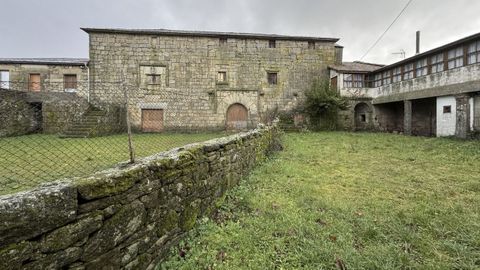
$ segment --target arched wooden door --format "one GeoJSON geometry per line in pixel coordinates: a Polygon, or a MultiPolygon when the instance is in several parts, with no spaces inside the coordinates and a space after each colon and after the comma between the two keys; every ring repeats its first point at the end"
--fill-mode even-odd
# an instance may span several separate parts
{"type": "Polygon", "coordinates": [[[354,109],[355,125],[355,130],[368,130],[371,126],[371,111],[368,105],[367,104],[362,102],[362,103],[357,104],[354,109]]]}
{"type": "Polygon", "coordinates": [[[246,107],[241,104],[237,103],[235,103],[230,106],[227,111],[226,122],[226,126],[227,130],[234,130],[247,129],[248,113],[248,111],[246,107]]]}

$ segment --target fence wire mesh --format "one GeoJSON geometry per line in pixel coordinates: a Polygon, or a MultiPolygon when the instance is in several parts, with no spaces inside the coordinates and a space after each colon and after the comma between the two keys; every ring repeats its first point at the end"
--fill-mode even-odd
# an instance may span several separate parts
{"type": "MultiPolygon", "coordinates": [[[[223,136],[239,130],[225,132],[226,123],[225,114],[218,111],[210,98],[200,99],[192,92],[186,91],[164,90],[155,92],[153,85],[141,90],[137,84],[128,84],[122,81],[104,82],[78,81],[72,80],[63,81],[8,81],[1,82],[0,93],[0,196],[38,186],[43,183],[71,177],[85,176],[97,171],[111,167],[120,162],[132,161],[133,157],[140,158],[186,144],[223,136]],[[168,107],[168,100],[177,102],[176,108],[168,107]]],[[[242,121],[247,116],[240,106],[230,117],[232,126],[244,130],[256,127],[250,120],[242,121]]]]}

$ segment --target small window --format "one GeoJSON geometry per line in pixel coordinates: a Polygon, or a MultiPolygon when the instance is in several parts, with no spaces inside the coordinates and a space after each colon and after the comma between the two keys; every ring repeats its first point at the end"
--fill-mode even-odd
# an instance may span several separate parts
{"type": "Polygon", "coordinates": [[[9,82],[10,84],[9,71],[0,71],[0,89],[9,89],[10,87],[9,82]]]}
{"type": "Polygon", "coordinates": [[[67,92],[73,92],[77,90],[77,75],[75,74],[65,74],[64,77],[64,91],[67,92]]]}
{"type": "Polygon", "coordinates": [[[221,72],[218,72],[217,77],[217,83],[226,83],[227,81],[227,72],[223,71],[219,71],[221,72]]]}
{"type": "Polygon", "coordinates": [[[426,75],[427,75],[428,71],[427,60],[426,58],[424,59],[420,59],[422,60],[417,61],[416,66],[416,77],[420,77],[426,75]]]}
{"type": "Polygon", "coordinates": [[[414,64],[412,63],[404,65],[404,69],[403,78],[404,80],[413,79],[414,75],[414,64]]]}
{"type": "Polygon", "coordinates": [[[391,83],[392,81],[391,75],[391,71],[389,70],[390,71],[385,71],[383,74],[383,85],[386,85],[391,83]]]}
{"type": "Polygon", "coordinates": [[[378,87],[382,86],[382,74],[380,73],[376,74],[375,73],[374,80],[374,87],[378,87]]]}
{"type": "Polygon", "coordinates": [[[393,76],[392,78],[394,83],[397,82],[401,81],[402,77],[401,79],[401,67],[398,67],[393,69],[393,76]]]}
{"type": "Polygon", "coordinates": [[[277,73],[275,72],[268,72],[267,75],[268,84],[273,85],[277,85],[277,73]]]}
{"type": "Polygon", "coordinates": [[[274,40],[269,40],[269,48],[276,48],[276,41],[274,40]]]}
{"type": "Polygon", "coordinates": [[[451,69],[463,66],[463,47],[458,47],[458,48],[448,51],[448,69],[451,69]]]}
{"type": "Polygon", "coordinates": [[[33,74],[29,74],[29,91],[33,91],[36,92],[41,91],[41,75],[36,73],[31,73],[33,74]]]}
{"type": "Polygon", "coordinates": [[[433,73],[442,72],[444,69],[444,57],[443,53],[442,53],[432,56],[431,61],[431,73],[433,73]]]}
{"type": "Polygon", "coordinates": [[[476,41],[476,42],[470,44],[468,50],[468,54],[467,58],[468,60],[468,64],[480,63],[480,41],[476,41]]]}
{"type": "Polygon", "coordinates": [[[315,49],[315,42],[313,41],[309,41],[308,44],[308,49],[315,49]]]}
{"type": "Polygon", "coordinates": [[[146,74],[147,76],[147,84],[152,85],[157,85],[161,84],[161,75],[159,74],[146,74]]]}
{"type": "Polygon", "coordinates": [[[226,46],[227,44],[227,38],[219,38],[219,42],[220,46],[226,46]]]}
{"type": "Polygon", "coordinates": [[[364,78],[363,74],[345,74],[344,77],[344,87],[347,88],[360,88],[364,87],[364,78]]]}
{"type": "Polygon", "coordinates": [[[451,113],[451,106],[449,105],[447,106],[443,106],[443,111],[444,115],[446,113],[451,113]]]}

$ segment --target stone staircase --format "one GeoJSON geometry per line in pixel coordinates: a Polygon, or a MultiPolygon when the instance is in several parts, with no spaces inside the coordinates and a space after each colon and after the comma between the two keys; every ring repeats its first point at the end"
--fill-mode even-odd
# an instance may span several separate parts
{"type": "Polygon", "coordinates": [[[97,130],[102,121],[100,120],[104,117],[106,113],[102,110],[94,107],[90,107],[82,117],[67,128],[60,136],[62,138],[84,138],[91,137],[97,134],[97,130]]]}

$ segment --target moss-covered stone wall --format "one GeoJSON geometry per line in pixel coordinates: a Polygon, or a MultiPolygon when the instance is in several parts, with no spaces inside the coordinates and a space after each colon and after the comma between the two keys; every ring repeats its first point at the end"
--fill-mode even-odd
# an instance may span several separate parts
{"type": "Polygon", "coordinates": [[[273,151],[280,148],[278,128],[274,125],[226,137],[189,145],[142,159],[134,164],[124,164],[88,177],[72,179],[54,183],[29,191],[0,197],[0,269],[154,269],[164,256],[167,250],[195,225],[197,219],[210,213],[222,200],[226,191],[237,184],[240,179],[249,173],[251,169],[273,151]]]}

